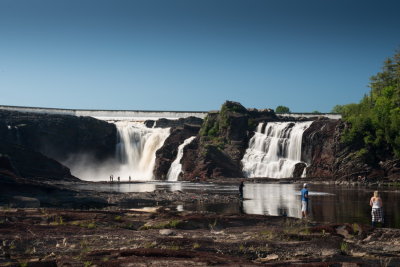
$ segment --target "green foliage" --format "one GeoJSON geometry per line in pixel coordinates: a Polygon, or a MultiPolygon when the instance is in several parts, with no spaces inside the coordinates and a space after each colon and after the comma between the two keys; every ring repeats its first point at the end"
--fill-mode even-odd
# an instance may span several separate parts
{"type": "Polygon", "coordinates": [[[313,111],[310,113],[316,114],[320,114],[322,113],[317,110],[313,111]]]}
{"type": "Polygon", "coordinates": [[[227,101],[222,106],[220,112],[216,113],[211,113],[207,115],[200,130],[200,136],[206,137],[202,139],[205,140],[209,146],[217,147],[219,150],[223,150],[228,142],[226,135],[227,130],[231,124],[232,113],[247,113],[247,109],[240,104],[235,102],[227,101]]]}
{"type": "Polygon", "coordinates": [[[96,225],[93,221],[91,224],[90,222],[87,226],[88,229],[92,229],[96,228],[96,225]]]}
{"type": "Polygon", "coordinates": [[[343,254],[347,254],[348,250],[348,243],[347,243],[343,241],[342,243],[341,241],[340,248],[340,249],[343,254]]]}
{"type": "Polygon", "coordinates": [[[276,113],[290,113],[290,109],[288,107],[284,106],[280,106],[282,105],[278,106],[277,106],[275,110],[276,113]]]}
{"type": "Polygon", "coordinates": [[[202,126],[200,130],[200,136],[209,136],[214,137],[218,136],[219,132],[219,123],[216,117],[217,116],[207,115],[202,126]]]}
{"type": "Polygon", "coordinates": [[[331,113],[335,113],[342,114],[344,106],[342,105],[336,105],[332,108],[331,113]]]}
{"type": "Polygon", "coordinates": [[[371,78],[370,89],[370,93],[364,96],[359,104],[352,104],[340,106],[335,106],[332,111],[342,114],[344,120],[351,126],[346,129],[341,141],[351,146],[358,151],[356,156],[365,156],[369,154],[369,160],[376,160],[390,156],[400,158],[400,51],[392,57],[386,60],[384,64],[382,72],[379,73],[371,78]]]}

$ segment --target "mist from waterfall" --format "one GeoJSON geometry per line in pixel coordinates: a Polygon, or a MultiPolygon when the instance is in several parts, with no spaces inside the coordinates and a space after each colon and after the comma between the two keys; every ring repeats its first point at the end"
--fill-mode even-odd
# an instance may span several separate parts
{"type": "Polygon", "coordinates": [[[312,120],[307,122],[275,122],[261,123],[258,126],[254,135],[249,142],[249,146],[242,160],[243,167],[243,171],[246,177],[288,178],[293,176],[293,172],[296,164],[301,162],[301,154],[302,138],[304,131],[312,124],[312,120]]]}
{"type": "Polygon", "coordinates": [[[125,180],[130,176],[132,180],[150,180],[154,179],[153,172],[156,156],[156,152],[163,144],[170,133],[170,128],[148,128],[142,123],[126,121],[117,121],[115,123],[118,133],[118,140],[116,150],[116,155],[119,166],[113,174],[115,180],[118,176],[125,180]]]}
{"type": "Polygon", "coordinates": [[[182,171],[182,165],[180,162],[183,156],[184,147],[191,143],[196,137],[197,136],[192,136],[185,140],[184,141],[181,145],[179,145],[176,159],[173,161],[168,172],[167,176],[167,180],[170,181],[178,181],[178,178],[180,174],[182,171]]]}

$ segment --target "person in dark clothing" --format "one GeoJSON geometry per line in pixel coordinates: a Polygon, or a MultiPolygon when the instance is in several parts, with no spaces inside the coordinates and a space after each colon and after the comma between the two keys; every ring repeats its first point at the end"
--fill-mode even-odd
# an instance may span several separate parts
{"type": "Polygon", "coordinates": [[[243,193],[244,183],[242,180],[239,186],[239,193],[240,199],[243,199],[243,193]]]}

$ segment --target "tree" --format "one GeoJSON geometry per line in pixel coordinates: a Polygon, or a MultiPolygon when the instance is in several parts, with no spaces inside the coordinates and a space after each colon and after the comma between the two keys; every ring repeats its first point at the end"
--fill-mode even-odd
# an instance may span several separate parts
{"type": "Polygon", "coordinates": [[[290,113],[290,109],[288,107],[284,106],[280,106],[282,105],[278,106],[277,106],[275,110],[276,113],[290,113]]]}
{"type": "Polygon", "coordinates": [[[343,105],[336,105],[332,108],[331,112],[334,113],[342,114],[344,107],[343,105]]]}
{"type": "Polygon", "coordinates": [[[366,94],[358,104],[351,104],[340,106],[338,105],[332,110],[342,114],[344,120],[348,122],[350,126],[344,134],[342,140],[360,151],[364,151],[369,155],[373,156],[377,160],[384,159],[390,156],[400,159],[400,50],[392,58],[388,58],[385,62],[381,72],[371,77],[370,88],[369,94],[366,94]]]}

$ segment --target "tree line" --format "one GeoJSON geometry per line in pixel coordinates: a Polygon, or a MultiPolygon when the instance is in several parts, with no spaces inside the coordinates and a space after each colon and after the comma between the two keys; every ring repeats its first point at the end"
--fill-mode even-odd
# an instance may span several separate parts
{"type": "Polygon", "coordinates": [[[369,93],[364,96],[359,103],[355,103],[344,105],[337,105],[333,107],[332,112],[342,114],[343,120],[348,124],[342,136],[342,142],[353,147],[362,156],[368,161],[375,162],[389,157],[400,158],[400,50],[391,57],[385,60],[383,66],[382,71],[371,77],[369,85],[370,89],[369,93]]]}

